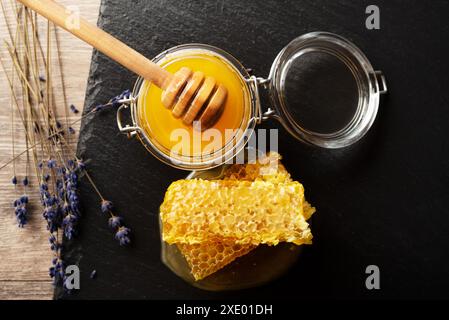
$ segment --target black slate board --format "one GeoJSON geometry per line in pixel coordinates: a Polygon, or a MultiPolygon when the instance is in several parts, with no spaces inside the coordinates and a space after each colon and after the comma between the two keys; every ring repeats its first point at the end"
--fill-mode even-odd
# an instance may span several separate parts
{"type": "MultiPolygon", "coordinates": [[[[449,297],[449,235],[448,189],[449,183],[449,133],[447,40],[449,36],[447,19],[449,2],[442,1],[375,1],[381,11],[381,30],[370,31],[365,28],[365,8],[371,1],[351,1],[136,1],[102,0],[99,22],[100,27],[113,34],[149,57],[177,44],[192,42],[206,43],[220,47],[237,57],[258,75],[266,76],[273,60],[280,49],[296,36],[318,30],[334,32],[349,38],[363,50],[376,68],[382,69],[387,77],[390,93],[383,102],[374,127],[362,141],[352,147],[334,151],[315,149],[299,143],[281,129],[280,148],[286,165],[294,177],[305,183],[308,199],[319,208],[313,220],[314,245],[306,249],[298,264],[284,277],[262,288],[224,293],[212,293],[193,288],[172,274],[160,261],[159,236],[157,214],[165,190],[172,180],[184,177],[186,173],[164,165],[154,158],[136,141],[131,141],[117,132],[114,111],[83,121],[78,151],[79,156],[89,160],[89,170],[106,197],[113,200],[117,209],[133,232],[132,245],[128,248],[119,247],[106,223],[107,218],[100,213],[98,199],[86,181],[82,182],[81,200],[84,213],[78,238],[72,242],[66,242],[64,254],[67,263],[79,264],[81,272],[81,290],[67,296],[57,289],[55,298],[96,299],[122,298],[169,299],[221,298],[334,298],[449,297]],[[368,291],[365,287],[365,267],[371,264],[379,265],[381,273],[381,290],[368,291]],[[93,269],[97,270],[97,278],[93,280],[88,276],[93,269]]],[[[134,85],[136,76],[94,51],[86,98],[85,111],[134,85]]],[[[276,122],[266,126],[277,127],[276,122]]]]}

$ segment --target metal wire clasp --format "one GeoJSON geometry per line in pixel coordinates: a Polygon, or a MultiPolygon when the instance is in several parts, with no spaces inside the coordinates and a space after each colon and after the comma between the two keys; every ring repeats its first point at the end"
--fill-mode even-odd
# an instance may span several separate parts
{"type": "Polygon", "coordinates": [[[264,120],[266,120],[275,116],[275,112],[272,108],[268,107],[266,112],[263,112],[261,102],[259,91],[259,85],[266,89],[268,88],[267,84],[271,81],[268,77],[267,79],[261,77],[251,76],[245,81],[253,88],[254,94],[253,102],[256,107],[256,113],[254,117],[257,124],[260,124],[264,120]]]}
{"type": "Polygon", "coordinates": [[[119,101],[121,104],[117,111],[117,116],[116,118],[118,127],[120,132],[127,134],[128,138],[130,138],[137,134],[141,130],[139,126],[137,125],[136,120],[136,97],[131,96],[127,99],[124,99],[119,101]],[[131,117],[132,125],[127,124],[123,125],[122,122],[123,118],[122,115],[125,109],[130,109],[130,113],[131,117]]]}

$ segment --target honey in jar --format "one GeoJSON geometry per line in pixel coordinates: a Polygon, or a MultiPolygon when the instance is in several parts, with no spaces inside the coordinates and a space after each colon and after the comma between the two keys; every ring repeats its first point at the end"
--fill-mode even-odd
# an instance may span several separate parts
{"type": "Polygon", "coordinates": [[[234,138],[233,133],[241,127],[243,123],[248,121],[248,94],[244,81],[235,68],[224,58],[204,50],[183,50],[176,55],[168,56],[158,64],[173,74],[183,67],[187,67],[193,71],[201,71],[206,76],[212,76],[219,83],[226,87],[228,94],[222,112],[212,127],[202,131],[197,127],[198,123],[193,126],[185,125],[180,118],[175,118],[170,109],[165,108],[161,101],[162,90],[149,82],[144,81],[138,103],[138,117],[144,131],[164,150],[180,153],[186,156],[200,156],[205,153],[220,149],[234,138]]]}

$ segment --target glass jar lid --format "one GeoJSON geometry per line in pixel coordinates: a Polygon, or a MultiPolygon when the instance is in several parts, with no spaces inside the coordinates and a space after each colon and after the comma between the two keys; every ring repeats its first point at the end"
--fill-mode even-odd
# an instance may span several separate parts
{"type": "Polygon", "coordinates": [[[366,56],[353,44],[341,36],[325,32],[313,32],[301,36],[290,42],[278,55],[273,63],[267,83],[270,97],[274,106],[275,111],[274,115],[292,135],[302,141],[325,148],[338,148],[350,145],[362,138],[371,126],[376,116],[381,94],[387,91],[385,79],[381,71],[375,71],[366,56]]]}

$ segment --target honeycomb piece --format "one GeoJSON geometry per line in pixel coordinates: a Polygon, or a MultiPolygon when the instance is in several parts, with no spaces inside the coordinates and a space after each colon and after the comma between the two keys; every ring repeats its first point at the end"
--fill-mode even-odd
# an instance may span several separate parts
{"type": "Polygon", "coordinates": [[[304,194],[303,186],[298,182],[273,183],[268,181],[199,180],[199,179],[180,180],[171,184],[166,193],[164,201],[161,207],[161,217],[163,225],[163,240],[170,244],[177,243],[196,244],[222,237],[232,239],[237,244],[248,244],[257,245],[262,243],[271,245],[275,245],[281,242],[291,242],[298,245],[311,243],[312,235],[305,218],[303,214],[304,194]]]}
{"type": "MultiPolygon", "coordinates": [[[[246,254],[258,246],[248,244],[238,245],[231,240],[222,238],[218,238],[197,244],[177,244],[178,248],[185,258],[196,281],[200,280],[216,272],[235,260],[240,257],[246,254]]],[[[276,183],[280,183],[292,181],[290,175],[285,168],[280,162],[281,156],[277,153],[271,152],[261,158],[259,157],[256,163],[248,164],[236,164],[228,167],[224,173],[223,180],[243,180],[250,181],[261,180],[276,183]]],[[[306,200],[303,204],[304,216],[306,220],[316,211],[306,200]]]]}
{"type": "Polygon", "coordinates": [[[226,266],[237,258],[246,254],[256,247],[252,245],[224,244],[223,242],[210,241],[197,244],[178,244],[177,246],[186,259],[192,274],[197,281],[202,279],[226,266]]]}
{"type": "Polygon", "coordinates": [[[283,165],[280,162],[281,156],[275,152],[271,152],[262,157],[258,157],[256,162],[242,165],[240,164],[235,164],[229,167],[224,173],[223,180],[243,180],[250,181],[261,180],[276,183],[280,183],[292,181],[290,175],[283,165]]]}

